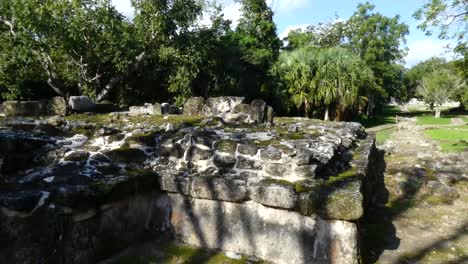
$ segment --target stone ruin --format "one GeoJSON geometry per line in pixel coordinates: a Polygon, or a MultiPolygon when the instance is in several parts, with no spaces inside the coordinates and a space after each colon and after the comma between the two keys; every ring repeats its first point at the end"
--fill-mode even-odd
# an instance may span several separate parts
{"type": "Polygon", "coordinates": [[[165,103],[161,104],[157,103],[152,104],[147,103],[143,106],[133,106],[129,108],[130,115],[175,115],[182,114],[188,116],[201,116],[218,118],[226,123],[235,123],[240,124],[244,123],[251,124],[260,124],[264,123],[271,124],[273,123],[274,113],[273,108],[267,105],[265,101],[261,100],[254,100],[249,104],[245,104],[245,98],[241,97],[225,96],[223,97],[213,97],[206,100],[202,97],[193,97],[188,99],[185,103],[183,108],[179,108],[175,106],[165,103]]]}
{"type": "Polygon", "coordinates": [[[374,136],[366,134],[362,126],[356,123],[337,123],[295,118],[277,118],[275,126],[221,123],[199,115],[200,111],[223,119],[249,122],[267,120],[265,116],[254,116],[262,107],[266,116],[270,110],[261,103],[253,102],[248,106],[236,102],[234,108],[209,99],[193,108],[184,107],[184,113],[196,116],[183,116],[173,119],[169,117],[133,116],[122,113],[106,115],[86,122],[67,118],[20,119],[5,118],[0,125],[0,263],[93,263],[111,256],[131,245],[148,238],[168,237],[180,243],[238,253],[278,263],[359,263],[359,240],[358,223],[372,197],[373,186],[382,172],[382,160],[374,145],[374,136]],[[241,114],[231,110],[236,108],[251,109],[252,115],[241,114]],[[215,112],[213,106],[224,111],[215,112]]]}

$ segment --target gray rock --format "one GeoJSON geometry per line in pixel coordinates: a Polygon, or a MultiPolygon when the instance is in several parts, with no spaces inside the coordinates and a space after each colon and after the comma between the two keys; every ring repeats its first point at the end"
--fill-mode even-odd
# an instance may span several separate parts
{"type": "Polygon", "coordinates": [[[110,150],[111,151],[105,151],[104,154],[112,160],[116,162],[142,163],[145,160],[146,156],[144,152],[142,150],[133,148],[122,147],[122,148],[110,150]]]}
{"type": "Polygon", "coordinates": [[[67,110],[68,106],[66,100],[62,97],[53,97],[48,101],[47,110],[47,114],[49,115],[53,115],[64,116],[67,114],[67,110]]]}
{"type": "Polygon", "coordinates": [[[287,209],[291,209],[295,207],[297,197],[295,191],[294,184],[284,181],[266,179],[261,181],[252,187],[250,194],[251,199],[256,202],[264,205],[273,207],[287,209]]]}
{"type": "Polygon", "coordinates": [[[319,165],[312,164],[314,165],[303,165],[295,167],[294,171],[294,175],[295,173],[297,177],[300,177],[306,179],[311,179],[315,177],[318,166],[319,165]]]}
{"type": "Polygon", "coordinates": [[[250,116],[253,121],[259,124],[264,122],[266,118],[266,102],[262,100],[256,99],[251,102],[251,109],[250,116]]]}
{"type": "Polygon", "coordinates": [[[299,166],[304,165],[308,165],[312,162],[313,156],[313,152],[310,150],[302,148],[300,148],[296,150],[296,153],[293,160],[295,164],[299,166]]]}
{"type": "Polygon", "coordinates": [[[461,173],[449,172],[440,172],[435,175],[436,179],[440,182],[448,186],[450,186],[462,180],[462,175],[461,173]]]}
{"type": "Polygon", "coordinates": [[[191,152],[191,159],[194,160],[206,160],[210,159],[213,155],[213,151],[208,147],[202,148],[197,146],[193,148],[191,152]]]}
{"type": "Polygon", "coordinates": [[[73,151],[64,157],[65,162],[66,161],[79,162],[86,162],[89,156],[89,152],[81,150],[76,150],[78,151],[73,151]]]}
{"type": "Polygon", "coordinates": [[[259,170],[262,169],[263,164],[261,161],[253,159],[250,159],[242,156],[238,156],[237,159],[237,166],[235,166],[239,169],[259,170]]]}
{"type": "Polygon", "coordinates": [[[190,177],[185,177],[174,171],[165,170],[163,171],[159,171],[156,173],[160,176],[159,181],[161,189],[161,190],[173,193],[179,193],[185,195],[190,195],[190,189],[192,178],[190,177]]]}
{"type": "Polygon", "coordinates": [[[224,97],[216,97],[208,98],[204,107],[202,111],[204,115],[209,116],[219,116],[232,111],[236,105],[241,104],[245,101],[243,97],[232,97],[226,96],[224,97]]]}
{"type": "Polygon", "coordinates": [[[169,114],[169,112],[170,104],[166,103],[162,103],[161,106],[161,110],[163,115],[169,114]]]}
{"type": "Polygon", "coordinates": [[[266,123],[273,126],[274,122],[275,113],[272,107],[271,106],[267,106],[266,109],[266,123]]]}
{"type": "Polygon", "coordinates": [[[203,97],[192,97],[187,100],[184,105],[184,109],[183,114],[185,115],[192,116],[196,116],[204,114],[202,112],[205,101],[203,97]]]}
{"type": "Polygon", "coordinates": [[[152,115],[162,115],[162,108],[161,104],[157,103],[154,103],[153,106],[153,111],[152,115]]]}
{"type": "Polygon", "coordinates": [[[261,149],[260,151],[260,155],[261,159],[269,161],[276,161],[281,159],[282,155],[281,149],[280,151],[279,149],[272,147],[268,147],[265,149],[261,149]]]}
{"type": "Polygon", "coordinates": [[[326,263],[357,264],[358,257],[357,229],[354,223],[339,221],[324,221],[316,217],[303,216],[294,212],[266,207],[256,203],[250,202],[240,204],[229,202],[223,202],[199,199],[188,200],[183,196],[175,194],[169,194],[173,214],[177,216],[172,218],[172,225],[177,236],[183,242],[188,244],[240,253],[250,256],[256,256],[265,260],[280,264],[326,263]]]}
{"type": "Polygon", "coordinates": [[[459,198],[459,194],[457,190],[442,183],[435,181],[429,181],[426,186],[426,192],[431,195],[441,200],[441,201],[446,203],[450,203],[459,198]]]}
{"type": "Polygon", "coordinates": [[[321,200],[319,211],[319,215],[327,219],[340,220],[347,220],[347,221],[360,219],[363,215],[363,196],[361,192],[361,182],[357,181],[352,181],[338,186],[332,187],[328,190],[323,192],[323,196],[321,200]]]}
{"type": "Polygon", "coordinates": [[[232,168],[236,163],[236,159],[233,155],[229,154],[219,155],[221,154],[216,154],[214,157],[213,161],[216,166],[224,168],[232,168]]]}
{"type": "Polygon", "coordinates": [[[134,116],[143,115],[161,115],[161,107],[159,103],[153,104],[147,103],[146,102],[144,106],[133,106],[129,108],[130,115],[136,115],[134,116]]]}
{"type": "Polygon", "coordinates": [[[264,165],[264,169],[266,173],[272,176],[285,178],[289,178],[288,177],[290,173],[291,166],[290,164],[276,163],[268,163],[264,165]]]}
{"type": "Polygon", "coordinates": [[[96,103],[88,97],[84,96],[71,96],[69,99],[68,103],[71,111],[74,112],[78,113],[89,112],[93,112],[96,108],[96,103]]]}
{"type": "Polygon", "coordinates": [[[46,114],[47,106],[47,102],[41,101],[6,101],[4,102],[3,103],[3,110],[5,115],[14,117],[15,116],[38,116],[46,114]]]}
{"type": "Polygon", "coordinates": [[[237,149],[239,153],[245,155],[254,156],[256,155],[258,151],[258,147],[256,145],[250,144],[239,144],[237,149]]]}
{"type": "Polygon", "coordinates": [[[237,142],[233,140],[223,139],[215,142],[214,145],[215,150],[219,152],[231,154],[234,154],[237,148],[237,142]]]}
{"type": "Polygon", "coordinates": [[[173,105],[170,105],[168,110],[168,114],[172,115],[176,115],[180,114],[180,111],[178,107],[173,105]]]}
{"type": "Polygon", "coordinates": [[[191,190],[191,196],[197,198],[205,199],[226,201],[235,202],[241,202],[247,199],[247,194],[246,181],[242,179],[238,179],[229,177],[203,176],[195,176],[193,178],[191,190]]]}

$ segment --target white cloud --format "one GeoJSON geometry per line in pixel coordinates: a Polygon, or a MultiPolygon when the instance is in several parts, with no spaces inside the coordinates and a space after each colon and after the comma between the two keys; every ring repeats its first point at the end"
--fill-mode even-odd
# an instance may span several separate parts
{"type": "Polygon", "coordinates": [[[452,43],[448,41],[428,39],[423,40],[418,40],[413,42],[408,45],[409,50],[407,56],[405,57],[406,67],[411,67],[422,61],[424,61],[430,58],[435,56],[439,57],[443,57],[449,60],[453,59],[455,56],[453,52],[447,51],[446,47],[452,43]]]}
{"type": "Polygon", "coordinates": [[[129,0],[112,0],[112,4],[116,7],[117,10],[125,16],[129,18],[133,17],[134,15],[134,9],[131,4],[131,1],[129,0]]]}
{"type": "Polygon", "coordinates": [[[237,2],[231,1],[233,0],[229,0],[227,1],[223,1],[224,10],[223,8],[224,16],[224,18],[232,21],[232,27],[237,27],[240,18],[242,13],[241,12],[241,4],[237,2]]]}
{"type": "Polygon", "coordinates": [[[307,3],[307,0],[266,0],[267,4],[276,12],[279,13],[284,12],[288,12],[298,8],[302,6],[306,3],[307,3]]]}
{"type": "Polygon", "coordinates": [[[299,29],[304,30],[309,26],[311,25],[309,24],[300,24],[302,25],[297,25],[287,26],[283,32],[278,35],[279,38],[282,39],[286,38],[291,31],[299,29]]]}

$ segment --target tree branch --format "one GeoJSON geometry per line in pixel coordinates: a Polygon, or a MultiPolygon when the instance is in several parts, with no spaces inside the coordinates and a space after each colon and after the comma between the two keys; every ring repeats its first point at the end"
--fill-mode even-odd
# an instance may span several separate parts
{"type": "Polygon", "coordinates": [[[130,65],[128,71],[122,75],[114,76],[103,89],[98,95],[96,99],[97,101],[101,101],[106,98],[111,90],[113,90],[116,85],[124,79],[131,73],[139,69],[140,67],[142,62],[147,53],[143,52],[136,56],[135,59],[134,63],[130,65]]]}
{"type": "Polygon", "coordinates": [[[0,22],[1,22],[10,28],[10,31],[13,36],[16,37],[17,34],[16,33],[14,29],[14,21],[12,21],[8,20],[3,17],[0,16],[0,22]]]}

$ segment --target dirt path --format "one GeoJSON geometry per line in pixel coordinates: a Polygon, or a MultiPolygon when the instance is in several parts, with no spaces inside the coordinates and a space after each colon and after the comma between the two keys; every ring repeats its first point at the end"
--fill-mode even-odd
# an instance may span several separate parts
{"type": "Polygon", "coordinates": [[[406,119],[397,125],[397,129],[385,146],[387,153],[385,158],[387,167],[384,180],[376,198],[376,205],[369,210],[366,218],[362,222],[365,252],[363,252],[365,263],[468,263],[468,153],[449,154],[439,153],[437,144],[425,137],[422,132],[422,128],[417,126],[415,119],[406,119]]]}
{"type": "Polygon", "coordinates": [[[467,122],[462,121],[464,120],[460,118],[451,118],[451,124],[454,125],[463,125],[467,122]]]}

